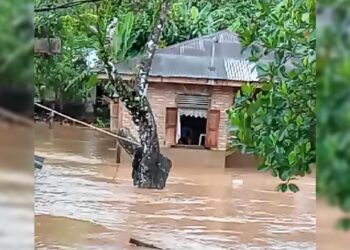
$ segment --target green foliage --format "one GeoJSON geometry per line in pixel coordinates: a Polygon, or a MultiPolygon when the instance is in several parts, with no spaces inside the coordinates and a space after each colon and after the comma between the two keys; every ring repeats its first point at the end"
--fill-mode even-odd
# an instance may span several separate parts
{"type": "Polygon", "coordinates": [[[110,120],[109,119],[105,119],[98,117],[96,120],[95,124],[94,125],[100,128],[105,128],[109,127],[110,123],[110,120]]]}
{"type": "Polygon", "coordinates": [[[299,187],[294,184],[289,184],[288,186],[289,190],[290,190],[295,193],[299,191],[299,187]]]}
{"type": "MultiPolygon", "coordinates": [[[[106,36],[105,32],[114,17],[118,19],[117,25],[113,37],[113,42],[109,52],[113,56],[114,60],[119,62],[125,59],[142,53],[145,45],[153,29],[160,5],[160,0],[142,1],[119,0],[115,1],[103,0],[98,3],[84,4],[73,8],[37,13],[35,15],[35,37],[60,37],[63,45],[61,55],[53,56],[49,59],[42,57],[35,58],[35,78],[36,96],[42,99],[47,95],[52,96],[54,92],[64,99],[84,100],[88,95],[92,86],[89,80],[92,74],[84,64],[73,63],[77,61],[82,62],[86,56],[89,50],[98,50],[100,42],[96,36],[96,31],[106,36]]],[[[223,23],[231,21],[226,18],[229,12],[229,1],[205,1],[199,0],[193,1],[175,0],[169,13],[160,46],[165,46],[210,33],[223,28],[223,23]]],[[[63,0],[35,0],[35,6],[38,7],[49,4],[56,5],[68,2],[63,0]]]]}
{"type": "Polygon", "coordinates": [[[276,191],[282,192],[286,192],[288,188],[287,184],[283,183],[279,184],[276,188],[276,191]]]}
{"type": "Polygon", "coordinates": [[[126,15],[122,16],[120,20],[118,22],[114,35],[112,45],[113,50],[112,51],[112,55],[117,62],[119,62],[123,60],[127,57],[127,54],[130,50],[135,42],[135,37],[136,37],[135,33],[132,32],[135,21],[135,17],[133,13],[129,11],[126,15]]]}
{"type": "Polygon", "coordinates": [[[279,184],[276,188],[276,191],[281,192],[285,192],[289,190],[295,193],[299,191],[299,187],[297,185],[290,183],[291,184],[284,183],[279,184]]]}
{"type": "Polygon", "coordinates": [[[1,84],[32,84],[33,72],[32,68],[33,64],[32,52],[33,50],[32,31],[33,27],[32,20],[32,5],[23,0],[15,0],[11,1],[0,1],[0,25],[1,29],[0,44],[0,74],[1,84]]]}
{"type": "Polygon", "coordinates": [[[315,163],[315,134],[316,118],[315,114],[316,98],[316,88],[315,77],[316,73],[315,38],[315,1],[296,0],[268,1],[256,0],[254,1],[243,1],[239,4],[235,5],[236,13],[240,13],[231,28],[239,34],[242,44],[251,51],[251,61],[258,61],[258,70],[262,84],[261,89],[255,84],[247,84],[237,93],[234,106],[227,112],[232,125],[231,130],[235,136],[232,142],[232,146],[239,149],[244,153],[257,155],[262,161],[258,169],[262,171],[270,171],[272,176],[276,177],[286,182],[278,186],[278,191],[285,191],[289,188],[292,192],[298,192],[298,187],[288,182],[296,176],[303,176],[312,172],[309,164],[315,163]],[[263,55],[274,53],[274,61],[270,63],[263,62],[259,60],[263,55]]]}
{"type": "Polygon", "coordinates": [[[350,230],[350,218],[344,218],[340,219],[337,223],[336,228],[337,226],[337,229],[348,231],[350,230]]]}
{"type": "MultiPolygon", "coordinates": [[[[93,46],[93,42],[85,30],[85,25],[93,24],[97,20],[93,15],[89,6],[84,6],[71,9],[67,9],[56,11],[43,12],[35,15],[36,32],[35,33],[36,37],[59,37],[62,42],[62,53],[57,55],[43,56],[45,55],[37,55],[34,59],[35,81],[35,89],[36,97],[40,99],[53,99],[62,103],[65,100],[83,102],[89,95],[97,80],[89,70],[86,63],[86,58],[90,50],[93,46]],[[80,20],[84,20],[84,26],[80,20]]],[[[37,0],[35,5],[40,6],[47,3],[47,1],[37,0]]]]}
{"type": "MultiPolygon", "coordinates": [[[[350,86],[349,82],[350,72],[350,39],[348,27],[348,23],[350,19],[349,5],[344,3],[344,6],[338,8],[331,5],[325,6],[321,6],[319,22],[320,22],[317,37],[318,42],[317,57],[317,88],[318,92],[317,97],[317,110],[318,114],[317,131],[317,193],[320,197],[324,198],[332,205],[339,207],[345,212],[350,212],[350,135],[349,131],[350,123],[350,86]],[[330,19],[322,14],[327,12],[332,14],[334,18],[330,19]]],[[[339,222],[342,228],[349,229],[349,218],[339,222]]]]}
{"type": "Polygon", "coordinates": [[[166,44],[172,44],[210,33],[218,30],[219,24],[224,20],[218,16],[215,20],[214,18],[215,10],[210,2],[208,2],[205,4],[200,4],[196,5],[190,1],[181,0],[174,3],[169,13],[169,17],[167,23],[164,33],[164,40],[166,44]]]}

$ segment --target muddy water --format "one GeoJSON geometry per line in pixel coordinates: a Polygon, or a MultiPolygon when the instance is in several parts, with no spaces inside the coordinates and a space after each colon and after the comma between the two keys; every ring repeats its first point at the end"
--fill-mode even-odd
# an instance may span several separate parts
{"type": "Polygon", "coordinates": [[[350,231],[346,232],[341,230],[336,230],[336,224],[339,219],[350,216],[346,214],[334,207],[330,207],[324,200],[318,199],[317,202],[317,250],[330,250],[328,249],[336,250],[349,250],[349,243],[350,231]]]}
{"type": "Polygon", "coordinates": [[[34,221],[33,212],[33,191],[34,187],[33,170],[33,137],[30,129],[14,125],[7,126],[0,121],[0,211],[0,249],[13,250],[19,250],[34,249],[34,244],[33,240],[34,230],[33,225],[34,221]]]}
{"type": "Polygon", "coordinates": [[[129,238],[132,237],[166,249],[316,249],[315,194],[314,177],[307,177],[296,182],[302,191],[297,194],[281,194],[274,191],[277,181],[267,175],[257,173],[254,168],[238,168],[230,169],[184,166],[174,166],[166,188],[160,191],[138,189],[132,186],[130,166],[121,164],[118,168],[114,163],[114,140],[89,130],[69,127],[57,127],[51,130],[39,125],[36,129],[36,152],[47,158],[44,168],[35,173],[36,182],[35,191],[35,244],[37,249],[141,249],[128,245],[129,238]]]}

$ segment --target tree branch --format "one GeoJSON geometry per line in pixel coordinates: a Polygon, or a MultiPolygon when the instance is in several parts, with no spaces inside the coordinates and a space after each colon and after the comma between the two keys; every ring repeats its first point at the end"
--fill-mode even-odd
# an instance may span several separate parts
{"type": "MultiPolygon", "coordinates": [[[[135,88],[133,89],[125,83],[115,68],[114,63],[109,57],[108,53],[105,47],[105,38],[100,37],[102,33],[99,26],[97,29],[99,36],[99,43],[101,48],[102,56],[102,60],[105,65],[105,71],[107,75],[109,80],[116,89],[118,96],[128,110],[133,114],[138,115],[141,111],[143,109],[150,111],[150,106],[148,100],[142,98],[146,96],[147,86],[147,80],[151,66],[153,58],[163,30],[166,16],[171,0],[163,0],[161,4],[161,8],[158,20],[156,25],[147,45],[147,54],[141,63],[140,69],[137,76],[135,88]]],[[[135,119],[134,120],[135,125],[139,126],[139,120],[135,119]]],[[[106,35],[112,32],[107,30],[106,35]]]]}
{"type": "MultiPolygon", "coordinates": [[[[133,102],[133,98],[130,98],[132,94],[132,89],[126,84],[124,82],[122,78],[118,73],[115,67],[113,60],[109,56],[106,46],[110,46],[110,44],[106,44],[106,40],[113,38],[105,36],[112,32],[111,30],[107,30],[106,33],[101,31],[101,28],[98,24],[96,27],[98,42],[100,47],[101,57],[103,63],[105,67],[105,72],[107,76],[109,81],[115,89],[119,98],[123,103],[125,107],[127,107],[131,112],[131,108],[136,105],[133,102]]],[[[114,29],[110,24],[106,29],[114,29]]],[[[99,10],[97,7],[97,13],[100,17],[98,10],[99,10]]]]}
{"type": "Polygon", "coordinates": [[[162,34],[168,9],[169,9],[170,3],[171,0],[163,0],[161,3],[161,7],[159,17],[157,23],[151,36],[147,44],[146,49],[147,53],[145,57],[141,62],[139,71],[136,80],[137,83],[135,87],[136,87],[141,96],[146,96],[148,86],[148,82],[147,78],[148,78],[151,67],[152,61],[154,56],[162,34]]]}
{"type": "Polygon", "coordinates": [[[43,12],[55,10],[60,9],[64,9],[73,7],[81,5],[87,3],[94,3],[102,1],[103,0],[79,0],[81,1],[77,1],[63,4],[54,6],[50,5],[47,5],[43,7],[39,8],[35,8],[34,11],[35,12],[43,12]]]}

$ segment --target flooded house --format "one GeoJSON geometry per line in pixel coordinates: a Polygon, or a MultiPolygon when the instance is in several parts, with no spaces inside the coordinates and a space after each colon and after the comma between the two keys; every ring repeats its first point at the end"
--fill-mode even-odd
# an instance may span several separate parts
{"type": "MultiPolygon", "coordinates": [[[[226,110],[233,105],[235,94],[245,82],[258,82],[258,76],[253,64],[243,57],[241,53],[242,48],[237,35],[227,30],[218,32],[186,41],[157,50],[151,68],[147,95],[154,113],[158,131],[160,145],[164,148],[182,148],[183,150],[204,149],[215,151],[225,152],[228,147],[229,138],[227,117],[226,110]]],[[[127,127],[136,135],[137,131],[126,108],[116,100],[111,106],[111,129],[115,131],[119,127],[127,127]]],[[[118,71],[126,81],[134,78],[136,65],[140,62],[140,58],[133,58],[122,63],[117,66],[118,71]]],[[[101,74],[100,79],[107,79],[106,75],[101,74]]]]}

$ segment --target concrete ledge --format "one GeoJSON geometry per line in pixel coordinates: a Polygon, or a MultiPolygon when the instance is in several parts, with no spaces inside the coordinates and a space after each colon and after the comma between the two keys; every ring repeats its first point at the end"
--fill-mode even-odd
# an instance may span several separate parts
{"type": "MultiPolygon", "coordinates": [[[[201,149],[179,148],[162,148],[161,150],[163,154],[169,157],[172,161],[173,167],[176,168],[177,166],[182,167],[186,166],[191,167],[206,167],[225,168],[225,151],[216,151],[201,149]]],[[[131,159],[122,149],[121,160],[122,163],[131,163],[131,159]]]]}
{"type": "MultiPolygon", "coordinates": [[[[225,151],[215,150],[198,149],[186,148],[162,148],[161,150],[163,154],[169,157],[172,161],[174,167],[195,167],[218,168],[235,168],[254,167],[258,167],[259,161],[256,157],[249,155],[245,155],[239,152],[230,153],[225,151]]],[[[121,156],[121,163],[131,164],[131,158],[122,149],[121,156]]]]}
{"type": "Polygon", "coordinates": [[[225,168],[232,168],[251,167],[257,167],[259,163],[259,159],[254,156],[250,155],[246,155],[239,152],[232,152],[234,153],[226,154],[225,161],[225,168]]]}

